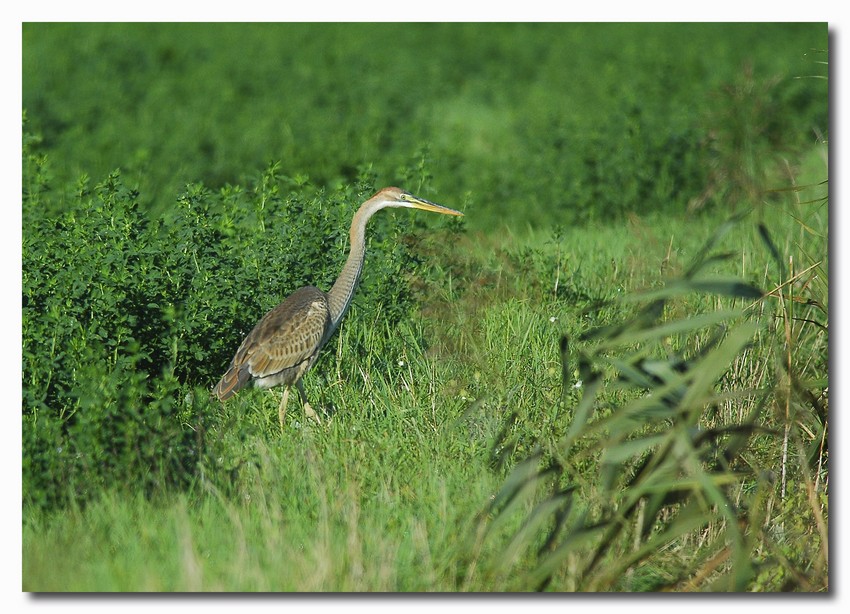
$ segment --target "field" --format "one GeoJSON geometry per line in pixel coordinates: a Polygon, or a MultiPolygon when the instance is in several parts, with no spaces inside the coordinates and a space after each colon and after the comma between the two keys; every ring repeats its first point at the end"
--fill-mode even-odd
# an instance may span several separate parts
{"type": "Polygon", "coordinates": [[[23,591],[387,591],[684,591],[829,591],[829,363],[828,44],[826,24],[25,24],[23,29],[22,466],[23,591]],[[329,289],[347,256],[348,225],[359,203],[387,184],[464,212],[463,219],[388,209],[370,221],[365,271],[352,308],[303,383],[323,422],[312,423],[293,394],[283,431],[277,423],[280,392],[249,388],[224,404],[209,396],[241,341],[262,315],[301,285],[329,289]]]}

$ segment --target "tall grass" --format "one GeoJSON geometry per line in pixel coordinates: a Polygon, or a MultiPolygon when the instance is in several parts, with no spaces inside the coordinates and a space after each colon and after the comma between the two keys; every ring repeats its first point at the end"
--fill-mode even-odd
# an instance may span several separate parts
{"type": "MultiPolygon", "coordinates": [[[[828,396],[825,378],[806,379],[804,372],[826,373],[826,353],[813,363],[810,349],[827,344],[826,309],[818,287],[811,287],[825,260],[819,255],[800,275],[790,271],[764,223],[754,229],[772,260],[774,287],[766,294],[745,279],[705,277],[700,270],[741,254],[714,252],[716,245],[738,220],[726,222],[696,255],[682,277],[636,297],[645,303],[633,316],[580,335],[576,360],[581,397],[573,401],[568,337],[561,337],[562,401],[571,418],[568,430],[560,437],[539,437],[531,453],[524,453],[482,515],[476,548],[489,541],[502,544],[498,564],[486,572],[508,587],[588,591],[673,590],[744,591],[780,577],[782,590],[822,590],[828,587],[828,539],[826,503],[828,396]],[[684,293],[717,294],[716,308],[701,313],[675,304],[684,293]],[[778,536],[803,540],[811,546],[793,556],[776,542],[778,536]],[[788,533],[783,511],[792,508],[800,515],[788,533]],[[802,304],[805,315],[793,313],[802,304]]],[[[806,235],[806,251],[826,254],[821,214],[826,202],[821,200],[796,207],[816,228],[796,219],[797,231],[806,235]]],[[[508,427],[495,447],[516,450],[517,438],[508,427]]]]}
{"type": "MultiPolygon", "coordinates": [[[[810,352],[793,352],[796,389],[782,364],[785,324],[777,289],[784,289],[779,265],[750,217],[731,226],[723,242],[691,259],[708,269],[701,275],[683,259],[697,242],[684,240],[670,267],[693,273],[689,280],[654,287],[634,302],[613,291],[593,330],[578,305],[553,294],[541,275],[513,284],[548,297],[539,302],[510,296],[490,304],[474,304],[477,289],[458,279],[450,298],[430,321],[404,323],[392,329],[404,346],[388,345],[380,321],[355,308],[329,352],[328,367],[306,378],[309,395],[333,413],[322,427],[311,426],[296,409],[282,435],[276,425],[276,393],[253,389],[229,405],[202,404],[209,416],[207,438],[225,451],[191,489],[148,498],[108,490],[67,514],[25,511],[25,589],[30,590],[391,590],[821,590],[827,587],[828,453],[824,446],[829,411],[822,380],[805,375],[822,372],[810,352]],[[733,283],[726,271],[740,266],[727,247],[741,243],[752,273],[733,283]],[[430,359],[418,341],[436,327],[445,335],[430,359]]],[[[813,304],[796,342],[817,348],[824,340],[813,304]]],[[[553,278],[560,254],[553,242],[533,259],[520,260],[553,278]]],[[[767,221],[767,237],[780,253],[779,231],[800,228],[794,217],[779,225],[767,221]]],[[[639,268],[654,270],[670,250],[660,240],[639,268]]],[[[606,277],[610,263],[602,257],[584,275],[606,277]]],[[[617,230],[621,245],[634,229],[617,230]]],[[[812,231],[819,215],[803,216],[812,231]]],[[[810,285],[795,285],[798,300],[810,285]]],[[[624,274],[643,280],[636,268],[624,274]]]]}

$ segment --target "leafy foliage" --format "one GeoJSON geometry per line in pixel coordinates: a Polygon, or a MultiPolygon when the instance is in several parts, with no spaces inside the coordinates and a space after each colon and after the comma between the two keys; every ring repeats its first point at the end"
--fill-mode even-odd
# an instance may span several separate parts
{"type": "Polygon", "coordinates": [[[730,199],[767,186],[756,161],[762,156],[791,153],[811,144],[816,131],[828,137],[827,81],[802,83],[794,77],[813,73],[811,49],[828,49],[826,24],[24,24],[23,103],[35,127],[63,163],[54,169],[64,184],[84,173],[97,177],[108,174],[119,160],[129,186],[137,187],[143,208],[163,212],[186,183],[200,182],[213,188],[248,183],[246,174],[273,158],[283,160],[286,174],[310,176],[312,184],[332,189],[357,181],[361,168],[372,168],[379,185],[394,185],[428,146],[432,189],[447,204],[464,202],[471,193],[476,199],[475,229],[543,227],[659,210],[678,212],[690,203],[731,207],[730,199]]]}
{"type": "MultiPolygon", "coordinates": [[[[117,170],[92,189],[84,177],[58,217],[42,216],[37,209],[53,196],[44,180],[44,163],[30,145],[38,140],[28,136],[25,185],[39,186],[23,196],[27,226],[23,246],[23,374],[24,478],[28,500],[50,506],[70,496],[83,500],[97,488],[132,483],[152,490],[161,485],[190,483],[216,446],[203,440],[207,420],[214,420],[206,392],[226,366],[239,342],[263,313],[296,288],[309,283],[329,289],[346,254],[348,224],[357,204],[375,189],[366,176],[357,186],[326,194],[280,174],[275,163],[258,175],[249,189],[229,185],[216,194],[199,184],[189,185],[165,217],[151,222],[138,209],[138,194],[126,186],[117,170]]],[[[400,231],[390,215],[369,225],[374,254],[356,302],[379,314],[391,325],[407,313],[412,301],[401,271],[409,271],[414,258],[399,239],[400,231]]]]}
{"type": "MultiPolygon", "coordinates": [[[[549,448],[543,440],[513,468],[484,511],[473,551],[489,540],[504,544],[489,574],[520,587],[546,588],[555,578],[580,591],[642,590],[687,590],[744,591],[753,585],[758,575],[787,574],[786,588],[811,590],[825,582],[825,553],[815,554],[816,566],[801,558],[765,560],[760,553],[774,541],[765,524],[780,477],[770,467],[775,458],[757,452],[760,447],[779,449],[782,433],[771,427],[770,407],[784,405],[796,408],[784,418],[786,443],[790,431],[802,465],[792,462],[806,476],[821,474],[824,461],[827,411],[806,385],[741,389],[739,377],[729,378],[751,351],[755,335],[773,324],[771,314],[753,308],[769,297],[745,280],[706,278],[699,273],[708,265],[730,257],[711,250],[739,219],[726,222],[696,255],[683,277],[643,296],[646,304],[630,319],[586,332],[580,340],[591,346],[578,355],[578,370],[583,394],[573,409],[568,431],[549,448]],[[737,300],[740,307],[664,320],[669,302],[685,292],[711,292],[737,300]],[[689,542],[696,533],[702,535],[695,553],[681,556],[682,565],[657,574],[651,570],[665,566],[655,560],[667,549],[689,542]],[[726,405],[737,406],[737,421],[719,408],[726,405]],[[726,389],[722,382],[731,379],[739,384],[726,389]]],[[[561,338],[563,400],[569,401],[570,380],[568,339],[561,338]]],[[[496,448],[516,450],[510,417],[495,443],[496,448]]],[[[809,508],[821,542],[824,536],[820,501],[812,501],[809,508]]],[[[764,226],[760,233],[771,253],[776,250],[764,226]]],[[[781,379],[797,380],[795,364],[781,379]]],[[[811,477],[804,478],[809,494],[816,490],[811,477]]]]}

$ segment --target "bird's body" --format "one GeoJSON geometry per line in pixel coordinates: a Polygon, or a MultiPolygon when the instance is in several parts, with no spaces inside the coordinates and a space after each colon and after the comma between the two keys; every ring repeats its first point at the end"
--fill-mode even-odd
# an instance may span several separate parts
{"type": "Polygon", "coordinates": [[[384,188],[363,203],[352,220],[350,235],[351,245],[348,258],[339,277],[329,292],[310,286],[300,288],[262,318],[240,345],[227,371],[213,390],[214,395],[224,402],[253,379],[256,386],[267,388],[279,385],[286,386],[279,409],[279,420],[283,427],[289,390],[292,385],[296,385],[308,416],[319,419],[307,401],[301,378],[315,363],[321,349],[336,329],[349,308],[362,271],[365,253],[365,227],[372,215],[383,208],[392,207],[415,208],[453,215],[463,214],[413,196],[397,188],[384,188]]]}

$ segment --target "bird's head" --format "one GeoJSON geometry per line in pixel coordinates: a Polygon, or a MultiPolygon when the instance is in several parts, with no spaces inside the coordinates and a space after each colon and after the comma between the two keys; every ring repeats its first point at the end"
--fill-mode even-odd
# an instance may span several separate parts
{"type": "Polygon", "coordinates": [[[387,187],[377,192],[368,202],[375,202],[375,210],[387,207],[398,207],[418,209],[456,216],[463,216],[463,213],[437,204],[413,195],[397,187],[387,187]]]}

